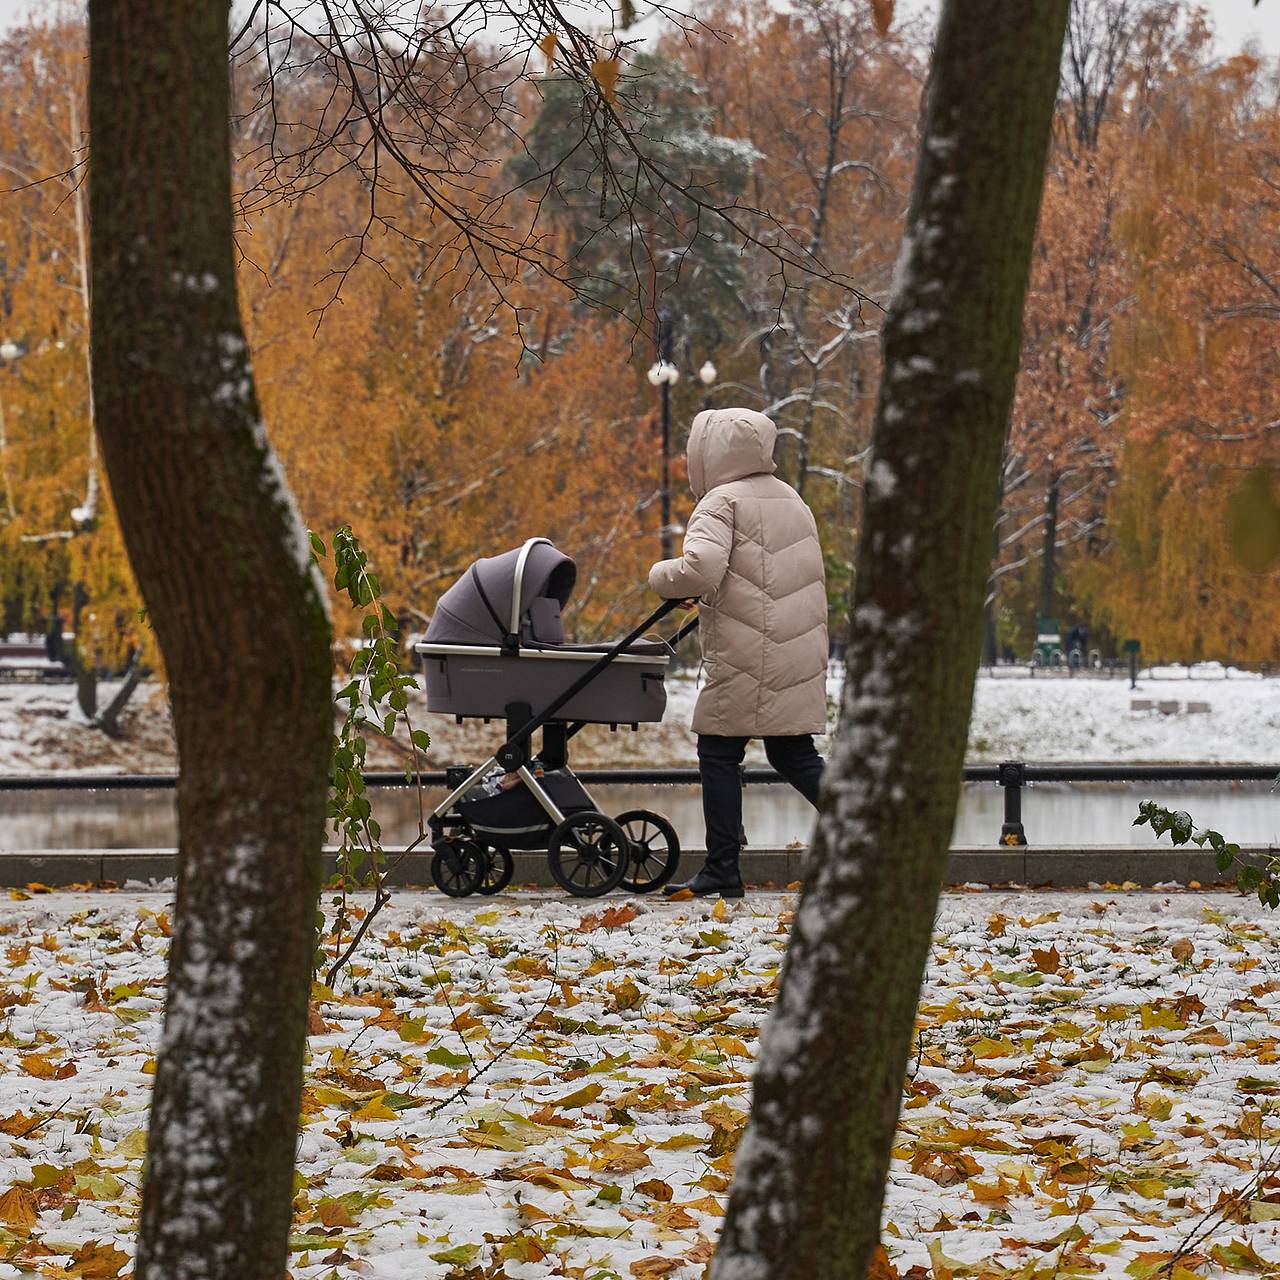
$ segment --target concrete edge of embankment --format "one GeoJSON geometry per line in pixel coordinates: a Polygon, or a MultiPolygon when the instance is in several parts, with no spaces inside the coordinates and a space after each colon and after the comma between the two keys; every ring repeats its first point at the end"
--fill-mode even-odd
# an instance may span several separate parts
{"type": "MultiPolygon", "coordinates": [[[[1218,871],[1211,852],[1192,847],[1083,846],[957,847],[950,851],[947,875],[948,884],[1022,885],[1068,889],[1111,884],[1204,886],[1230,879],[1218,871]]],[[[170,879],[176,872],[176,851],[172,849],[0,850],[0,885],[7,888],[115,885],[170,879]]],[[[746,849],[740,861],[744,879],[750,885],[784,887],[801,881],[807,848],[746,849]]],[[[414,851],[398,862],[391,881],[406,886],[430,886],[430,852],[414,851]]],[[[545,854],[517,853],[514,884],[553,887],[545,854]]],[[[1267,845],[1248,845],[1240,850],[1250,861],[1260,861],[1280,850],[1267,845]]],[[[686,851],[680,870],[695,870],[701,863],[702,851],[686,851]]],[[[883,873],[893,875],[893,857],[885,856],[883,873]]]]}

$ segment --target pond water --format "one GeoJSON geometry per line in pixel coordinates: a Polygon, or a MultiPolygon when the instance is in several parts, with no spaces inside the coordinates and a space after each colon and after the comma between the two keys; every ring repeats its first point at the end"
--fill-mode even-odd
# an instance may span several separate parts
{"type": "MultiPolygon", "coordinates": [[[[1042,845],[1107,844],[1150,845],[1150,829],[1131,826],[1139,800],[1150,799],[1191,812],[1198,824],[1212,826],[1239,843],[1280,843],[1280,794],[1269,784],[1036,784],[1023,791],[1023,820],[1030,843],[1042,845]]],[[[0,792],[0,850],[148,848],[174,847],[177,837],[172,792],[86,790],[70,792],[0,792]]],[[[811,837],[813,810],[786,785],[752,785],[746,787],[744,819],[750,845],[759,848],[779,847],[811,837]]],[[[595,785],[591,791],[602,810],[613,815],[634,808],[653,808],[671,818],[684,848],[702,848],[703,832],[699,792],[695,786],[595,785]]],[[[996,785],[975,783],[964,786],[952,843],[960,845],[995,845],[1003,818],[1003,794],[996,785]]],[[[379,789],[370,791],[387,845],[403,844],[417,835],[417,801],[411,789],[379,789]]],[[[428,803],[436,803],[442,792],[428,792],[428,803]]]]}

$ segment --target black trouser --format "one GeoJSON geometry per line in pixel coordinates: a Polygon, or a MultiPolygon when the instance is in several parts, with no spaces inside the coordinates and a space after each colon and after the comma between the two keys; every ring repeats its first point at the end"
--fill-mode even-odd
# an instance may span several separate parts
{"type": "MultiPolygon", "coordinates": [[[[743,839],[741,766],[749,738],[699,735],[697,745],[705,825],[708,867],[734,878],[738,876],[738,858],[743,839]]],[[[764,737],[766,756],[771,766],[816,807],[824,764],[814,745],[813,735],[764,737]]]]}

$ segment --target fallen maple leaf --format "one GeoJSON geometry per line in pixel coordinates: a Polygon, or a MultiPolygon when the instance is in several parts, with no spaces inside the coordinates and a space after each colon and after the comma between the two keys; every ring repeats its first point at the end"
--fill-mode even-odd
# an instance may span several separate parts
{"type": "Polygon", "coordinates": [[[130,1260],[128,1255],[108,1242],[87,1241],[78,1248],[72,1256],[68,1272],[81,1280],[114,1280],[130,1260]]]}
{"type": "Polygon", "coordinates": [[[586,915],[581,918],[578,929],[583,932],[589,932],[599,929],[608,930],[619,927],[636,919],[639,913],[633,905],[629,903],[616,907],[610,907],[599,913],[586,915]]]}
{"type": "Polygon", "coordinates": [[[29,1054],[20,1057],[19,1061],[24,1071],[37,1078],[59,1080],[69,1078],[77,1073],[77,1067],[70,1061],[59,1064],[54,1063],[46,1056],[38,1054],[29,1054]]]}
{"type": "Polygon", "coordinates": [[[0,1221],[23,1230],[30,1230],[36,1223],[38,1216],[33,1195],[29,1190],[23,1187],[12,1186],[0,1198],[0,1221]]]}

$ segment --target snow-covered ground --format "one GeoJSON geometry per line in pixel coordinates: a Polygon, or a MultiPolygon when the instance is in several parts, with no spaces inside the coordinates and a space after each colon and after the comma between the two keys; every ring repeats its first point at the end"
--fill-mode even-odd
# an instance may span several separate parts
{"type": "MultiPolygon", "coordinates": [[[[1023,668],[978,677],[968,755],[971,762],[1017,758],[1035,761],[1134,761],[1270,763],[1280,758],[1280,679],[1263,679],[1206,665],[1187,679],[1170,667],[1142,680],[1133,692],[1126,678],[1027,676],[1023,668]],[[1131,710],[1134,700],[1178,704],[1175,712],[1131,710]],[[1188,704],[1208,704],[1208,712],[1189,712],[1188,704]]],[[[116,742],[83,723],[73,710],[73,686],[0,682],[0,773],[42,772],[57,769],[115,772],[168,772],[177,766],[164,690],[151,682],[140,689],[124,715],[124,737],[116,742]]],[[[686,766],[696,763],[695,744],[689,725],[698,688],[691,672],[669,678],[667,715],[661,725],[642,725],[638,732],[593,725],[573,740],[573,763],[581,767],[686,766]]],[[[503,742],[503,726],[428,715],[420,695],[410,703],[416,727],[426,727],[434,738],[428,767],[480,760],[503,742]]],[[[405,758],[403,745],[374,742],[373,766],[399,769],[405,758]]],[[[841,688],[835,673],[827,686],[833,719],[841,688]]],[[[765,763],[759,743],[751,745],[750,763],[765,763]]]]}
{"type": "MultiPolygon", "coordinates": [[[[757,1035],[775,989],[793,903],[786,895],[754,895],[726,910],[703,903],[579,904],[520,895],[474,906],[405,893],[382,918],[340,992],[317,991],[304,1100],[291,1274],[298,1280],[458,1276],[700,1278],[720,1227],[736,1142],[745,1121],[757,1035]]],[[[1175,1275],[1205,1276],[1280,1269],[1280,1180],[1276,1176],[1280,922],[1235,895],[1097,892],[1093,895],[962,893],[944,898],[920,1013],[920,1053],[907,1084],[884,1225],[892,1265],[919,1275],[1154,1275],[1182,1248],[1175,1275]]],[[[6,1244],[0,1275],[115,1275],[130,1263],[171,907],[163,894],[42,895],[4,906],[6,1036],[0,1039],[0,1197],[6,1244]]]]}
{"type": "Polygon", "coordinates": [[[1238,672],[1224,679],[1221,669],[1193,672],[1194,678],[1186,678],[1170,667],[1139,678],[1137,690],[1131,690],[1127,677],[1107,678],[1048,676],[1014,678],[981,676],[977,682],[967,758],[972,761],[1018,759],[1043,762],[1098,761],[1272,763],[1280,760],[1280,679],[1265,679],[1238,672]],[[1133,702],[1155,703],[1152,710],[1132,710],[1133,702]],[[1208,711],[1188,711],[1190,704],[1208,705],[1208,711]]]}

